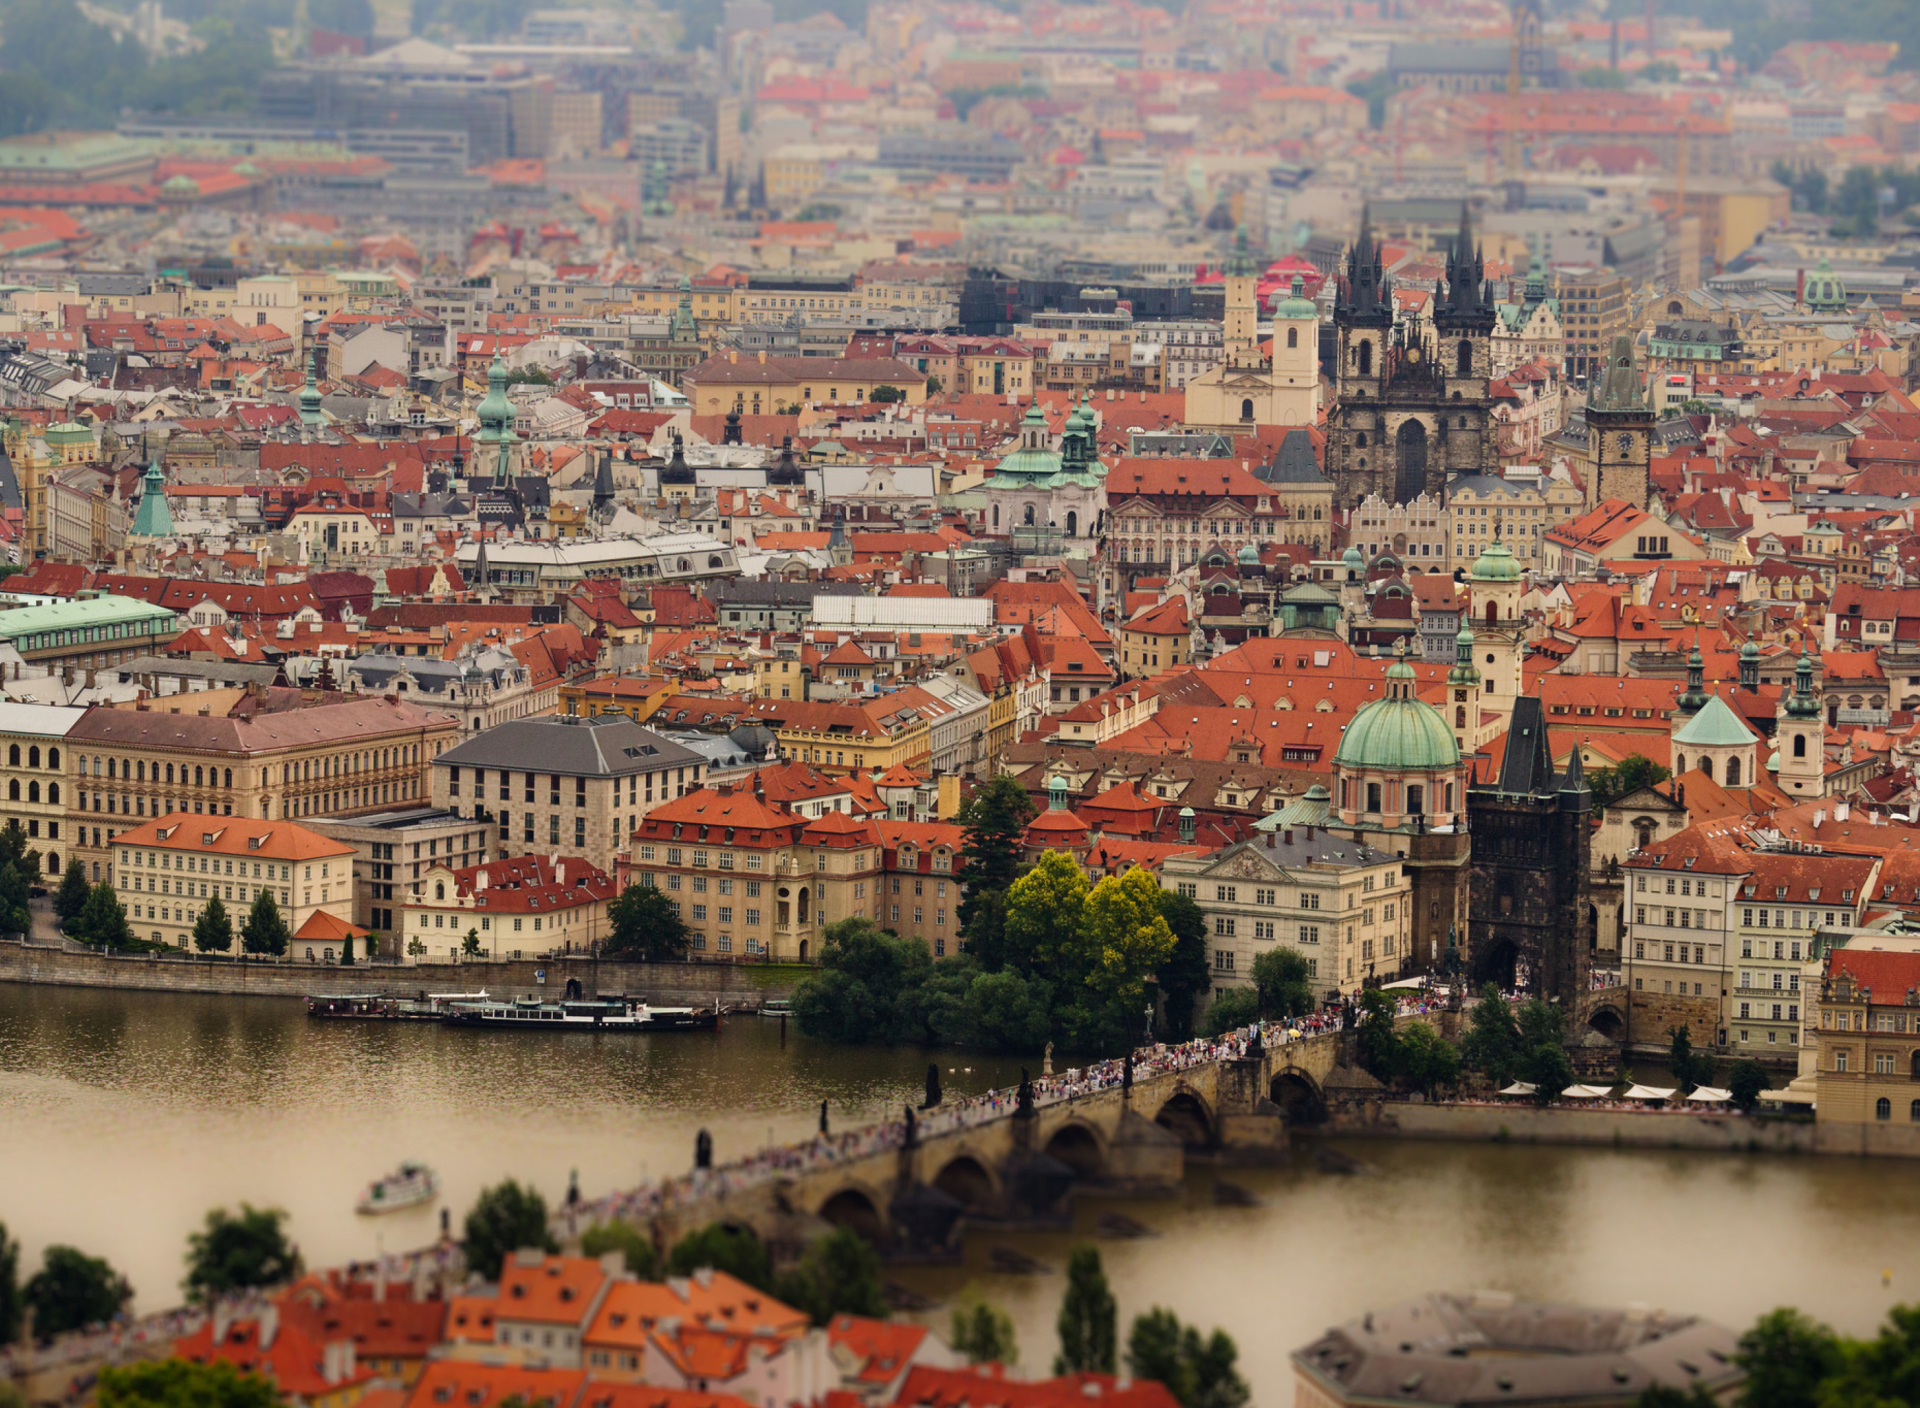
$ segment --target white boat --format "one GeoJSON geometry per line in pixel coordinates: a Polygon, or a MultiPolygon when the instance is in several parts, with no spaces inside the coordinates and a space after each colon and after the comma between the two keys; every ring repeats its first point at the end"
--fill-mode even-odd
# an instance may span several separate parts
{"type": "Polygon", "coordinates": [[[360,1196],[355,1208],[362,1214],[384,1214],[432,1201],[437,1195],[438,1183],[436,1174],[424,1164],[405,1162],[394,1172],[370,1184],[360,1196]]]}

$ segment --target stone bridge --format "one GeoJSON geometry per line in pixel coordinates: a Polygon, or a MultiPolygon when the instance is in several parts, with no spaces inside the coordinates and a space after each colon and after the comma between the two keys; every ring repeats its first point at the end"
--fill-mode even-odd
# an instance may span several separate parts
{"type": "Polygon", "coordinates": [[[870,1151],[758,1178],[735,1177],[732,1186],[645,1216],[656,1245],[664,1248],[694,1229],[715,1222],[749,1226],[780,1255],[794,1255],[825,1225],[850,1226],[881,1248],[905,1254],[934,1252],[948,1247],[960,1223],[1006,1225],[1054,1222],[1066,1214],[1073,1191],[1142,1195],[1173,1192],[1183,1180],[1187,1157],[1260,1163],[1284,1158],[1288,1124],[1316,1122],[1326,1112],[1321,1090],[1339,1052],[1340,1036],[1327,1034],[1268,1046],[1261,1055],[1211,1061],[1181,1069],[1137,1074],[1130,1091],[1117,1086],[1053,1100],[1024,1115],[1012,1112],[948,1129],[932,1111],[910,1149],[898,1135],[876,1140],[870,1151]]]}

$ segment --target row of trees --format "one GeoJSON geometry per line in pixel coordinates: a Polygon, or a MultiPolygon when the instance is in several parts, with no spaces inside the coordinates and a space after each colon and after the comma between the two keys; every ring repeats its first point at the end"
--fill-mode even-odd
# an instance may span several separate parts
{"type": "MultiPolygon", "coordinates": [[[[1131,1376],[1163,1383],[1185,1408],[1243,1408],[1250,1398],[1249,1388],[1237,1370],[1237,1347],[1231,1337],[1219,1329],[1204,1337],[1197,1328],[1183,1325],[1172,1311],[1156,1306],[1133,1320],[1128,1336],[1125,1357],[1131,1376]]],[[[1053,1366],[1055,1373],[1080,1372],[1115,1373],[1117,1360],[1117,1307],[1097,1248],[1083,1245],[1070,1252],[1066,1287],[1056,1326],[1060,1347],[1053,1366]]]]}
{"type": "MultiPolygon", "coordinates": [[[[88,884],[82,863],[77,858],[70,861],[52,901],[63,932],[77,940],[117,951],[153,946],[137,938],[115,889],[109,883],[88,884]]],[[[291,931],[270,890],[259,888],[237,937],[243,952],[266,956],[284,956],[291,942],[291,931]]],[[[218,896],[212,896],[202,908],[193,929],[193,947],[204,953],[229,953],[237,940],[229,910],[218,896]]],[[[351,940],[345,961],[351,962],[351,940]]]]}
{"type": "Polygon", "coordinates": [[[802,1031],[828,1040],[957,1044],[998,1051],[1031,1052],[1053,1040],[1071,1052],[1115,1053],[1143,1035],[1151,993],[1164,997],[1169,1036],[1191,1036],[1194,1001],[1209,983],[1204,918],[1192,901],[1162,891],[1149,872],[1138,869],[1091,886],[1071,855],[1049,851],[1029,868],[1020,863],[1021,836],[1035,811],[1023,787],[1003,775],[978,790],[959,814],[967,836],[962,852],[967,891],[957,910],[962,952],[934,960],[919,941],[903,939],[863,918],[846,919],[825,930],[820,973],[801,982],[792,1005],[802,1031]]]}
{"type": "MultiPolygon", "coordinates": [[[[0,1223],[0,1345],[15,1343],[29,1311],[34,1335],[47,1338],[114,1320],[130,1302],[134,1291],[126,1278],[106,1261],[60,1243],[45,1248],[40,1269],[22,1283],[20,1246],[0,1223]]],[[[202,1230],[190,1234],[183,1287],[190,1301],[203,1304],[232,1291],[281,1285],[299,1273],[299,1257],[286,1238],[283,1212],[243,1206],[237,1217],[220,1208],[208,1213],[202,1230]]]]}

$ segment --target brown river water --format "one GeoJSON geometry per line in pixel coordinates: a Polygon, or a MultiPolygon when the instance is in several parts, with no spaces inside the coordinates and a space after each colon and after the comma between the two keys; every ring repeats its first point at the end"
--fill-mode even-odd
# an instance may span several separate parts
{"type": "MultiPolygon", "coordinates": [[[[404,1158],[423,1159],[439,1171],[456,1226],[480,1186],[513,1174],[559,1201],[574,1169],[586,1196],[690,1165],[697,1130],[712,1131],[717,1161],[812,1132],[825,1099],[836,1128],[893,1112],[921,1095],[928,1052],[826,1047],[766,1019],[736,1018],[717,1034],[631,1036],[464,1031],[417,1024],[313,1023],[296,1002],[0,985],[0,1220],[23,1245],[23,1272],[55,1241],[105,1256],[132,1279],[141,1311],[175,1305],[186,1236],[212,1206],[282,1206],[308,1262],[321,1265],[424,1244],[438,1233],[432,1207],[367,1220],[352,1211],[360,1187],[404,1158]]],[[[1235,1335],[1257,1405],[1289,1400],[1287,1353],[1332,1323],[1409,1293],[1492,1287],[1535,1296],[1695,1310],[1741,1328],[1763,1309],[1791,1302],[1853,1333],[1871,1330],[1891,1303],[1920,1300],[1920,1168],[1899,1162],[1357,1141],[1341,1145],[1374,1168],[1358,1177],[1320,1172],[1309,1155],[1282,1169],[1218,1171],[1265,1200],[1257,1208],[1215,1205],[1212,1169],[1193,1169],[1183,1200],[1080,1203],[1080,1227],[1117,1208],[1160,1235],[1100,1243],[1125,1323],[1155,1303],[1235,1335]]],[[[1026,1367],[1046,1372],[1070,1235],[992,1232],[969,1238],[964,1266],[898,1268],[891,1277],[942,1299],[972,1280],[1014,1313],[1026,1367]],[[992,1246],[1013,1245],[1053,1271],[1012,1277],[988,1269],[992,1246]]],[[[1018,1080],[1018,1061],[936,1052],[949,1092],[969,1093],[1018,1080]]]]}

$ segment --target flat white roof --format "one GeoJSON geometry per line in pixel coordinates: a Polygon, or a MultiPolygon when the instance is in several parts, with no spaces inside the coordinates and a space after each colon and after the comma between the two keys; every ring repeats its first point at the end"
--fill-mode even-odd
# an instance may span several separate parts
{"type": "Polygon", "coordinates": [[[9,702],[0,702],[0,733],[64,737],[87,712],[86,708],[9,702]]]}
{"type": "Polygon", "coordinates": [[[813,600],[813,618],[816,625],[937,631],[991,631],[994,624],[994,604],[985,598],[911,598],[836,596],[816,595],[813,600]]]}

